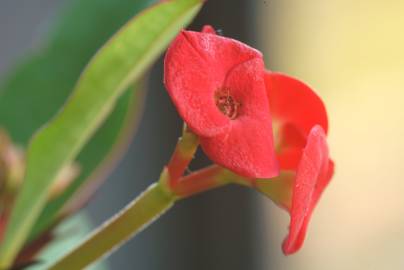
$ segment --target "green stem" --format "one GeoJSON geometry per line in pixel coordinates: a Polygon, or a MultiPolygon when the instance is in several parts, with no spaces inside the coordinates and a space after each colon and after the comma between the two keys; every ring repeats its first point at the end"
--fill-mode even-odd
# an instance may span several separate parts
{"type": "Polygon", "coordinates": [[[198,136],[194,134],[191,130],[189,130],[185,122],[183,128],[182,136],[177,143],[174,151],[169,162],[166,167],[169,175],[168,184],[171,188],[175,186],[194,157],[197,150],[199,144],[199,140],[198,136]]]}
{"type": "Polygon", "coordinates": [[[156,219],[171,207],[175,201],[175,197],[171,194],[159,183],[156,183],[151,186],[119,213],[101,226],[87,238],[84,242],[62,258],[49,268],[49,270],[59,270],[82,269],[86,267],[115,249],[131,238],[156,219]]]}
{"type": "Polygon", "coordinates": [[[194,172],[184,177],[180,178],[175,186],[170,189],[175,195],[178,199],[183,199],[194,195],[203,192],[226,185],[232,183],[233,179],[228,171],[216,165],[212,165],[205,168],[194,172]]]}
{"type": "Polygon", "coordinates": [[[173,190],[169,184],[170,176],[167,168],[163,170],[158,183],[152,185],[119,213],[106,222],[97,229],[82,243],[59,260],[48,269],[55,270],[83,269],[99,259],[107,255],[139,232],[171,207],[176,200],[182,199],[198,193],[222,186],[232,182],[228,180],[234,176],[228,171],[214,165],[181,178],[173,190]]]}
{"type": "MultiPolygon", "coordinates": [[[[199,143],[199,138],[184,125],[182,136],[178,142],[174,152],[170,161],[163,171],[161,175],[158,183],[151,186],[117,215],[113,217],[98,229],[87,239],[83,243],[54,264],[50,269],[60,270],[67,269],[80,269],[84,268],[124,243],[146,226],[156,219],[173,205],[175,200],[181,198],[173,189],[177,184],[181,176],[187,168],[195,153],[199,143]]],[[[214,184],[216,183],[208,183],[208,187],[214,184]]],[[[187,187],[188,180],[185,185],[185,191],[187,187]]]]}
{"type": "MultiPolygon", "coordinates": [[[[289,181],[268,181],[268,179],[247,179],[232,172],[215,165],[206,168],[190,174],[175,181],[175,185],[172,186],[170,172],[168,166],[164,169],[160,177],[159,182],[152,185],[144,192],[119,213],[106,222],[97,229],[81,244],[59,260],[48,269],[51,270],[59,270],[82,269],[88,266],[111,252],[141,231],[144,228],[155,220],[173,205],[176,200],[183,199],[202,192],[229,184],[237,184],[257,189],[274,200],[274,201],[282,206],[287,208],[287,203],[289,196],[289,181]]],[[[183,168],[183,162],[169,162],[172,166],[177,165],[183,168]]]]}

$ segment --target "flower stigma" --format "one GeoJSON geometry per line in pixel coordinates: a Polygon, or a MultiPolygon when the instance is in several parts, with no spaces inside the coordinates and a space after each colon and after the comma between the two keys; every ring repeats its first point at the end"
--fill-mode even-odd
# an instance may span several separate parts
{"type": "Polygon", "coordinates": [[[238,115],[239,111],[240,106],[241,108],[241,103],[237,102],[230,94],[230,91],[227,89],[221,89],[217,91],[216,90],[215,97],[216,105],[221,112],[226,116],[232,120],[236,119],[238,115]]]}

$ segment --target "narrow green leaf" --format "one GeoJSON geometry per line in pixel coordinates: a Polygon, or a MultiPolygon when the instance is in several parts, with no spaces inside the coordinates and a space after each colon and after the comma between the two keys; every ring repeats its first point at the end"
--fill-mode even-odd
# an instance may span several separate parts
{"type": "MultiPolygon", "coordinates": [[[[139,112],[143,98],[143,90],[139,84],[132,88],[132,91],[127,91],[119,100],[113,114],[110,115],[103,126],[84,148],[77,158],[81,168],[84,168],[78,178],[57,198],[47,203],[41,214],[38,218],[29,235],[28,242],[35,239],[39,235],[57,221],[58,216],[65,203],[76,198],[75,194],[82,193],[86,193],[85,199],[92,194],[105,178],[112,164],[116,162],[118,157],[122,155],[122,151],[128,144],[139,117],[139,112]],[[91,190],[86,189],[86,186],[91,186],[91,190]],[[95,156],[98,152],[99,156],[95,156]]],[[[79,207],[85,203],[82,198],[79,207]]]]}
{"type": "Polygon", "coordinates": [[[8,131],[14,142],[26,147],[32,134],[36,131],[53,117],[60,109],[72,91],[83,69],[95,53],[107,40],[135,14],[157,0],[120,0],[118,5],[115,0],[71,0],[63,13],[57,16],[54,28],[37,51],[29,53],[21,63],[6,76],[5,80],[0,83],[0,126],[8,131]]]}
{"type": "MultiPolygon", "coordinates": [[[[34,55],[26,55],[26,60],[19,64],[17,68],[12,70],[0,87],[0,126],[8,131],[15,142],[22,146],[26,146],[31,135],[53,117],[64,103],[86,64],[100,47],[127,21],[137,13],[157,0],[121,0],[118,5],[115,0],[73,0],[68,2],[61,15],[56,18],[55,26],[46,42],[34,55]]],[[[62,206],[84,185],[96,181],[100,182],[100,177],[92,177],[106,171],[119,157],[121,151],[129,141],[138,120],[142,105],[144,89],[129,91],[120,98],[114,110],[89,143],[82,149],[76,161],[80,164],[80,175],[61,196],[47,204],[37,221],[30,235],[31,240],[53,223],[62,206]]]]}
{"type": "Polygon", "coordinates": [[[93,134],[113,108],[118,98],[128,86],[140,77],[166,47],[182,27],[191,21],[201,7],[201,1],[195,0],[174,0],[163,2],[135,17],[102,48],[91,61],[82,75],[72,95],[63,110],[44,128],[34,136],[28,150],[26,177],[21,192],[18,197],[7,228],[3,244],[0,250],[0,268],[7,268],[12,262],[18,251],[26,240],[31,228],[41,211],[45,203],[49,187],[61,169],[74,159],[84,145],[93,134]]]}

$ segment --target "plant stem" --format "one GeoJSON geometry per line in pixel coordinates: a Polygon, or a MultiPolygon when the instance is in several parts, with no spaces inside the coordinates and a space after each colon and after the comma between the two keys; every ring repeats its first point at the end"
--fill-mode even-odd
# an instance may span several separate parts
{"type": "Polygon", "coordinates": [[[51,270],[59,270],[82,269],[88,266],[97,260],[107,255],[112,251],[127,241],[160,216],[172,206],[176,198],[166,191],[160,183],[156,183],[151,186],[119,213],[113,217],[90,235],[84,242],[62,258],[49,268],[51,270]]]}
{"type": "MultiPolygon", "coordinates": [[[[81,269],[104,256],[116,248],[124,243],[139,232],[146,226],[152,222],[172,206],[175,200],[181,198],[183,194],[176,194],[173,188],[179,182],[181,177],[191,161],[199,144],[199,140],[197,136],[184,125],[182,136],[179,140],[172,156],[168,164],[164,169],[157,184],[152,185],[144,192],[119,213],[106,222],[91,235],[82,244],[66,255],[52,266],[48,269],[62,270],[66,269],[81,269]]],[[[194,193],[195,187],[187,188],[187,186],[193,185],[192,181],[186,181],[185,185],[183,184],[179,187],[187,191],[189,188],[194,193]]],[[[205,186],[217,186],[215,177],[209,177],[205,186]]],[[[199,177],[214,176],[209,174],[204,173],[199,177]]],[[[193,178],[199,178],[196,174],[193,178]]]]}
{"type": "Polygon", "coordinates": [[[181,138],[179,139],[177,143],[174,151],[169,162],[166,167],[169,175],[168,180],[168,184],[171,188],[177,185],[180,178],[184,173],[184,172],[194,157],[194,156],[199,144],[199,140],[198,136],[188,129],[187,125],[184,123],[182,134],[181,138]]]}
{"type": "Polygon", "coordinates": [[[212,165],[208,167],[194,172],[186,176],[179,179],[176,185],[172,188],[172,192],[180,199],[186,198],[202,192],[223,186],[229,184],[233,179],[229,177],[228,171],[216,165],[212,165]]]}
{"type": "MultiPolygon", "coordinates": [[[[274,201],[282,206],[287,208],[287,203],[289,196],[288,189],[289,181],[269,181],[265,179],[254,180],[245,178],[238,175],[217,165],[211,166],[175,180],[175,185],[171,182],[173,178],[170,174],[169,166],[165,167],[158,182],[152,185],[120,212],[102,225],[97,229],[82,243],[59,260],[48,269],[51,270],[59,270],[82,269],[90,265],[113,251],[159,217],[173,205],[175,201],[181,199],[215,188],[230,184],[237,184],[257,189],[274,200],[274,201]]],[[[177,164],[183,170],[185,162],[170,162],[174,171],[177,164]]],[[[196,141],[189,147],[183,149],[190,149],[189,154],[193,154],[193,147],[197,141],[196,141]]]]}
{"type": "Polygon", "coordinates": [[[158,183],[152,185],[119,213],[106,222],[97,229],[82,243],[59,260],[48,269],[50,270],[59,270],[82,269],[88,266],[102,257],[107,255],[135,235],[160,216],[173,205],[176,200],[188,197],[201,192],[231,183],[230,178],[234,175],[219,167],[214,165],[186,176],[179,179],[176,186],[173,190],[169,183],[170,176],[167,167],[162,173],[158,183]]]}

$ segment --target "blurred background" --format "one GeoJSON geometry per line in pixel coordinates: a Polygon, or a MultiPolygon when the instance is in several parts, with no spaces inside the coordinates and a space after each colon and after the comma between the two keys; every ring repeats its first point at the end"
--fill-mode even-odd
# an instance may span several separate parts
{"type": "MultiPolygon", "coordinates": [[[[257,1],[223,0],[208,2],[190,28],[197,29],[207,23],[222,31],[224,35],[238,39],[263,51],[269,69],[284,72],[302,79],[314,88],[325,101],[329,113],[330,123],[329,141],[332,156],[336,162],[336,175],[315,211],[304,247],[298,254],[288,257],[282,255],[280,245],[287,232],[288,215],[257,193],[238,187],[228,187],[203,194],[179,203],[157,222],[112,255],[107,261],[111,269],[257,269],[294,269],[298,270],[347,269],[404,269],[404,225],[402,165],[404,158],[404,56],[404,2],[400,0],[383,1],[379,0],[364,1],[278,0],[257,1]]],[[[126,155],[86,209],[94,227],[120,209],[157,178],[162,167],[167,161],[180,133],[181,123],[162,85],[162,61],[159,60],[150,74],[147,97],[142,120],[126,155]]],[[[42,46],[55,20],[71,1],[29,0],[0,0],[0,77],[4,76],[22,57],[42,46]]],[[[200,154],[191,169],[202,167],[209,162],[200,154]]]]}
{"type": "Polygon", "coordinates": [[[399,0],[381,1],[346,0],[332,1],[311,0],[305,1],[261,1],[256,3],[257,17],[255,28],[259,34],[259,44],[267,57],[267,63],[271,69],[283,71],[300,78],[314,87],[325,101],[329,113],[330,125],[329,141],[332,155],[336,162],[336,174],[317,208],[308,231],[308,237],[303,248],[297,255],[286,258],[273,245],[280,242],[283,236],[278,232],[287,225],[287,218],[268,202],[263,202],[269,231],[268,238],[265,242],[271,255],[266,258],[264,265],[272,265],[273,269],[319,270],[324,269],[404,269],[404,199],[402,192],[404,185],[402,172],[404,156],[404,45],[404,2],[399,0]]]}

